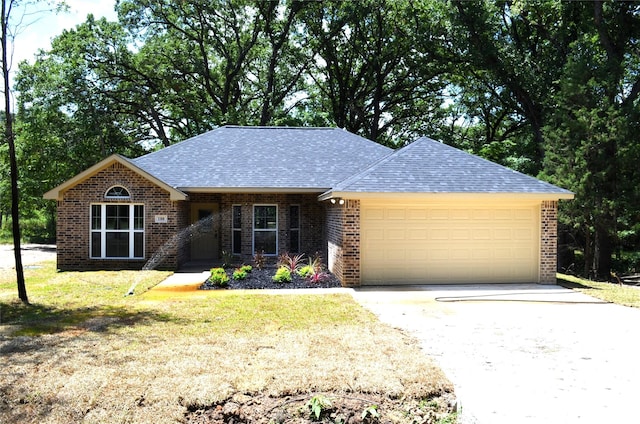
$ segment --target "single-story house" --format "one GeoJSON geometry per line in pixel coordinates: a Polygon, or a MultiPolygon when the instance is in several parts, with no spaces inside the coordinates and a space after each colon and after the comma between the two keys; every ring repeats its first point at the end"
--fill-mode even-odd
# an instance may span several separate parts
{"type": "Polygon", "coordinates": [[[555,283],[558,200],[573,198],[573,193],[425,137],[395,151],[339,128],[254,127],[224,126],[133,160],[114,154],[43,195],[57,201],[57,258],[59,270],[143,268],[151,260],[154,266],[176,269],[192,261],[218,262],[223,254],[232,254],[249,263],[257,251],[273,257],[283,252],[313,254],[319,251],[344,286],[427,283],[555,283]]]}

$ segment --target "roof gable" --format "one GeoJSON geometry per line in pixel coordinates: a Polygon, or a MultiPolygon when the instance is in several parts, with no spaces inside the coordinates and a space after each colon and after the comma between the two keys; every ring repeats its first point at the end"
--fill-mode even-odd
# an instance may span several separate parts
{"type": "MultiPolygon", "coordinates": [[[[422,137],[379,161],[363,171],[346,179],[334,186],[332,192],[379,193],[443,193],[530,194],[547,195],[558,198],[573,198],[573,193],[543,181],[428,138],[422,137]]],[[[324,194],[324,198],[331,197],[324,194]]]]}
{"type": "Polygon", "coordinates": [[[342,180],[365,169],[376,161],[393,153],[392,149],[343,130],[335,128],[251,127],[224,126],[138,158],[131,161],[137,166],[172,186],[185,191],[240,191],[244,190],[305,191],[323,192],[342,180]]]}
{"type": "Polygon", "coordinates": [[[139,168],[128,159],[118,154],[114,154],[106,158],[67,181],[47,192],[42,196],[46,199],[53,200],[62,200],[63,193],[67,190],[79,184],[95,175],[102,170],[110,166],[114,163],[119,163],[125,167],[138,174],[169,192],[171,200],[186,200],[188,196],[184,193],[168,185],[154,176],[139,168]]]}

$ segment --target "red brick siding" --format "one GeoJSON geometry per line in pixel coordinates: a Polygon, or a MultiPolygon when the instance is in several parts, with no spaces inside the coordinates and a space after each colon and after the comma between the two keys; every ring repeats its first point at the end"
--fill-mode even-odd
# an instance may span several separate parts
{"type": "Polygon", "coordinates": [[[242,239],[241,256],[244,261],[250,262],[253,256],[252,246],[253,234],[253,206],[257,204],[270,205],[277,205],[278,211],[278,253],[290,252],[289,215],[289,206],[297,204],[300,208],[300,253],[311,255],[319,251],[325,261],[327,257],[326,244],[326,236],[324,216],[324,204],[318,201],[316,194],[279,194],[237,193],[209,194],[195,193],[189,196],[192,202],[219,203],[220,219],[220,242],[221,250],[232,252],[232,206],[237,205],[241,206],[242,222],[242,239]]]}
{"type": "Polygon", "coordinates": [[[541,207],[541,229],[540,252],[540,283],[547,284],[556,284],[557,260],[557,201],[543,201],[541,207]]]}
{"type": "Polygon", "coordinates": [[[190,222],[192,203],[215,203],[219,205],[218,231],[221,250],[231,251],[231,205],[242,205],[242,257],[250,262],[252,255],[253,204],[273,204],[278,206],[278,253],[289,251],[289,205],[300,206],[300,251],[309,255],[320,252],[326,262],[327,257],[324,203],[317,201],[317,194],[219,194],[189,193],[189,201],[172,202],[167,192],[124,166],[116,163],[65,192],[63,200],[58,202],[58,224],[57,231],[58,253],[58,269],[65,270],[105,269],[139,269],[163,246],[162,262],[158,264],[158,268],[175,269],[190,260],[189,237],[176,237],[180,232],[187,233],[190,222]],[[91,203],[142,203],[145,207],[145,260],[114,260],[89,259],[89,220],[91,203]],[[124,200],[108,200],[104,198],[105,191],[113,185],[121,185],[129,190],[131,198],[124,200]],[[154,222],[155,215],[167,215],[169,223],[163,224],[154,222]]]}
{"type": "Polygon", "coordinates": [[[327,214],[328,248],[330,270],[341,282],[344,287],[355,287],[360,286],[360,200],[345,200],[345,205],[334,204],[329,207],[327,214]]]}
{"type": "MultiPolygon", "coordinates": [[[[140,269],[156,251],[175,234],[182,222],[180,202],[172,202],[169,197],[169,193],[120,164],[115,163],[65,192],[62,200],[58,201],[57,247],[58,269],[64,270],[121,269],[140,269]],[[98,260],[89,258],[90,205],[94,203],[130,203],[143,204],[145,208],[145,258],[141,260],[119,259],[98,260]],[[129,190],[130,199],[118,200],[105,199],[104,194],[113,185],[121,185],[129,190]],[[154,219],[155,215],[168,215],[168,224],[155,224],[154,219]]],[[[178,257],[176,249],[168,251],[164,261],[158,265],[162,268],[175,269],[178,265],[178,257]]]]}

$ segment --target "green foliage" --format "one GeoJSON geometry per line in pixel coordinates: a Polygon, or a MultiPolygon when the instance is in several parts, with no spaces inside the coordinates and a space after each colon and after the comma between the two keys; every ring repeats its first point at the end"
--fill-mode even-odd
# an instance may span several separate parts
{"type": "Polygon", "coordinates": [[[279,256],[278,262],[278,266],[287,268],[291,274],[296,274],[302,265],[302,259],[304,258],[304,254],[292,255],[286,252],[279,256]]]}
{"type": "MultiPolygon", "coordinates": [[[[26,231],[53,233],[54,202],[42,200],[42,194],[114,152],[132,157],[224,124],[338,126],[385,144],[399,145],[425,134],[576,192],[575,201],[561,203],[560,219],[574,248],[584,252],[584,269],[597,268],[605,276],[617,251],[640,251],[637,205],[640,201],[640,145],[636,139],[640,132],[638,40],[640,36],[640,16],[635,2],[490,1],[412,2],[407,0],[298,2],[277,1],[269,2],[182,2],[125,0],[118,2],[119,21],[114,22],[88,17],[86,22],[55,37],[50,50],[39,53],[34,63],[21,63],[17,74],[16,153],[20,168],[21,218],[51,221],[44,226],[31,222],[26,231]]],[[[8,178],[0,178],[0,213],[5,217],[10,205],[8,178]]],[[[0,143],[0,175],[8,175],[6,144],[0,143]]],[[[264,267],[264,255],[259,255],[256,268],[264,267]]]]}
{"type": "Polygon", "coordinates": [[[320,252],[316,252],[313,257],[309,259],[309,264],[305,268],[309,269],[306,273],[305,277],[309,279],[309,281],[315,283],[319,283],[323,281],[330,276],[324,271],[324,267],[322,259],[320,252]]]}
{"type": "Polygon", "coordinates": [[[314,272],[314,268],[310,265],[306,265],[301,267],[300,268],[297,272],[297,273],[300,277],[307,278],[311,276],[314,272]]]}
{"type": "Polygon", "coordinates": [[[232,253],[226,250],[222,250],[221,254],[222,260],[222,267],[224,268],[228,268],[232,265],[233,261],[233,257],[232,253]]]}
{"type": "Polygon", "coordinates": [[[380,414],[378,411],[378,406],[376,405],[370,405],[364,409],[361,415],[361,419],[363,422],[370,421],[368,422],[373,422],[379,419],[380,418],[380,414]]]}
{"type": "Polygon", "coordinates": [[[306,405],[309,410],[311,416],[314,420],[318,421],[321,417],[324,412],[332,407],[332,403],[330,399],[323,395],[319,394],[314,396],[308,401],[306,405]]]}
{"type": "Polygon", "coordinates": [[[242,265],[239,269],[246,273],[251,273],[253,269],[254,268],[250,265],[242,265]]]}
{"type": "Polygon", "coordinates": [[[272,278],[272,280],[278,283],[289,283],[292,281],[292,277],[291,272],[287,267],[283,266],[282,266],[277,269],[277,270],[275,274],[272,278]]]}
{"type": "Polygon", "coordinates": [[[229,281],[229,277],[227,274],[225,269],[221,267],[213,268],[210,270],[211,272],[209,279],[213,284],[219,287],[227,287],[229,281]]]}
{"type": "Polygon", "coordinates": [[[247,272],[240,268],[239,268],[235,270],[234,271],[232,275],[233,279],[238,280],[244,280],[247,276],[247,272]]]}

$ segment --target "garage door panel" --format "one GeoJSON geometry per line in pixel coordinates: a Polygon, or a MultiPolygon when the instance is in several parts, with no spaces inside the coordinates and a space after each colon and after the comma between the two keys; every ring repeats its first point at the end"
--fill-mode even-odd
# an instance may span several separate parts
{"type": "Polygon", "coordinates": [[[427,240],[428,238],[428,230],[425,228],[417,228],[419,229],[414,229],[408,233],[408,239],[411,240],[427,240]]]}
{"type": "Polygon", "coordinates": [[[425,209],[415,209],[411,208],[413,209],[408,209],[407,214],[407,219],[412,220],[417,220],[419,221],[427,219],[427,210],[425,209]]]}
{"type": "Polygon", "coordinates": [[[487,220],[492,218],[492,211],[488,209],[474,209],[473,212],[473,219],[478,220],[487,220]]]}
{"type": "Polygon", "coordinates": [[[492,233],[491,229],[487,228],[483,228],[481,229],[474,229],[472,233],[473,237],[473,240],[491,240],[492,238],[491,232],[492,233]]]}
{"type": "Polygon", "coordinates": [[[528,228],[516,228],[513,232],[513,239],[515,240],[528,241],[532,240],[533,236],[533,232],[532,229],[528,228]]]}
{"type": "Polygon", "coordinates": [[[536,206],[494,208],[490,207],[431,207],[427,204],[418,207],[414,204],[396,205],[369,205],[363,201],[361,228],[362,232],[361,273],[362,284],[389,284],[462,283],[493,282],[500,283],[537,281],[539,214],[536,206]]]}
{"type": "Polygon", "coordinates": [[[470,217],[472,212],[468,209],[452,209],[449,214],[450,219],[453,220],[468,220],[470,217]]]}
{"type": "Polygon", "coordinates": [[[404,229],[390,229],[385,232],[386,238],[388,240],[405,240],[406,237],[404,229]]]}
{"type": "Polygon", "coordinates": [[[449,210],[447,209],[429,209],[428,212],[428,218],[432,220],[448,220],[449,218],[449,210]]]}

